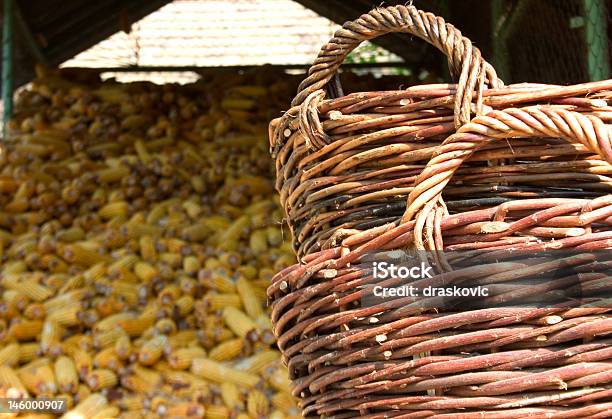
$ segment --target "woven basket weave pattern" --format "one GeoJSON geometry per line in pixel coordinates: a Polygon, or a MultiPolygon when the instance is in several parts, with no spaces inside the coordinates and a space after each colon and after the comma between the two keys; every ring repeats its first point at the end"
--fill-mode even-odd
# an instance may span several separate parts
{"type": "MultiPolygon", "coordinates": [[[[269,289],[274,329],[305,416],[362,417],[510,418],[525,417],[610,417],[612,409],[612,321],[607,307],[494,307],[468,311],[420,310],[400,302],[365,307],[359,303],[373,274],[363,257],[369,253],[408,248],[436,251],[572,249],[585,252],[612,248],[612,80],[569,86],[522,84],[505,86],[479,52],[456,28],[431,14],[406,6],[379,8],[342,27],[322,49],[287,113],[270,124],[270,144],[276,161],[278,189],[301,263],[277,273],[269,289]],[[361,42],[392,31],[407,32],[430,43],[446,55],[456,84],[414,86],[403,90],[343,94],[336,72],[347,54],[361,42]]],[[[499,265],[500,272],[508,272],[509,265],[499,265]]]]}

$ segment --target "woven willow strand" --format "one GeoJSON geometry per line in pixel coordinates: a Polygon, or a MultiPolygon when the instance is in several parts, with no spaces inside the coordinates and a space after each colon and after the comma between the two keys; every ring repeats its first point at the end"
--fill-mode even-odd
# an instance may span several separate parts
{"type": "MultiPolygon", "coordinates": [[[[426,249],[421,235],[432,215],[435,207],[442,200],[441,193],[455,172],[472,154],[490,142],[507,138],[520,137],[524,138],[551,137],[563,138],[569,142],[583,145],[612,165],[611,127],[603,123],[601,119],[561,109],[543,106],[532,106],[524,108],[514,108],[492,111],[486,115],[476,116],[470,123],[463,126],[440,146],[423,171],[417,178],[414,189],[410,192],[407,209],[402,219],[403,224],[416,218],[415,233],[415,246],[419,249],[426,249]]],[[[426,240],[432,242],[432,232],[426,240]]],[[[439,232],[439,223],[436,230],[439,232]]]]}
{"type": "Polygon", "coordinates": [[[421,11],[412,6],[400,6],[377,8],[353,21],[345,23],[322,49],[310,69],[307,78],[298,86],[298,93],[292,102],[292,107],[280,121],[280,129],[276,129],[276,150],[282,144],[284,135],[298,106],[308,109],[307,116],[300,118],[301,128],[308,126],[307,134],[313,149],[319,149],[327,143],[318,122],[316,108],[325,95],[324,89],[330,82],[337,83],[337,71],[348,54],[362,42],[393,32],[407,33],[419,37],[434,46],[446,55],[451,75],[458,82],[454,105],[454,121],[457,128],[469,121],[474,92],[476,93],[476,113],[482,112],[482,94],[485,86],[495,88],[502,87],[503,83],[498,77],[493,67],[483,59],[479,50],[452,25],[447,23],[441,18],[429,13],[421,11]],[[304,124],[307,120],[311,124],[304,124]]]}

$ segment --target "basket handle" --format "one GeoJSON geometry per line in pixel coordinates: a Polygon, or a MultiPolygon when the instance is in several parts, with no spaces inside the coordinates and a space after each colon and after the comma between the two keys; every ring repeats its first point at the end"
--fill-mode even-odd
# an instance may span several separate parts
{"type": "MultiPolygon", "coordinates": [[[[307,97],[326,86],[335,76],[338,69],[348,54],[362,42],[393,32],[407,33],[419,37],[443,52],[447,57],[451,75],[458,83],[454,109],[455,115],[455,125],[458,127],[470,120],[470,106],[474,89],[480,99],[485,84],[494,88],[502,87],[503,83],[497,76],[493,67],[481,57],[480,51],[452,25],[447,23],[441,18],[411,6],[398,5],[384,8],[377,8],[353,21],[346,22],[322,48],[318,56],[309,70],[307,78],[302,81],[298,88],[298,93],[292,102],[292,106],[301,105],[307,97]]],[[[477,103],[477,109],[481,109],[481,99],[477,103]]]]}
{"type": "Polygon", "coordinates": [[[435,228],[439,238],[439,224],[433,223],[434,213],[444,207],[442,192],[458,168],[477,151],[492,141],[518,137],[523,138],[533,138],[542,137],[562,138],[571,143],[585,146],[589,151],[597,154],[605,161],[612,165],[612,125],[604,123],[600,118],[575,112],[552,106],[532,106],[521,108],[510,108],[503,110],[494,110],[484,115],[476,116],[472,121],[458,129],[456,133],[447,138],[435,153],[416,180],[414,189],[409,193],[407,208],[400,222],[407,223],[416,218],[414,231],[416,248],[424,249],[423,234],[424,230],[430,237],[435,228]]]}

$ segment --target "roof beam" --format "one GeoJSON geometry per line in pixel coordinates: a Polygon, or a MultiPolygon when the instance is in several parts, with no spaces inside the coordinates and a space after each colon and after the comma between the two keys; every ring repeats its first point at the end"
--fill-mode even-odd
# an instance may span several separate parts
{"type": "Polygon", "coordinates": [[[114,1],[101,1],[94,2],[86,7],[81,7],[68,18],[64,15],[52,20],[47,20],[44,25],[40,25],[38,28],[44,35],[48,44],[52,45],[57,39],[61,39],[68,31],[73,31],[77,29],[90,26],[94,22],[104,21],[112,13],[119,8],[123,7],[120,2],[114,1]]]}
{"type": "Polygon", "coordinates": [[[46,65],[48,64],[48,60],[42,51],[39,44],[34,37],[29,27],[25,21],[21,12],[18,2],[15,1],[13,13],[14,19],[19,29],[22,34],[27,45],[37,62],[46,65]]]}
{"type": "MultiPolygon", "coordinates": [[[[105,12],[104,17],[100,16],[93,24],[90,20],[83,21],[81,24],[70,27],[65,33],[70,35],[61,42],[45,51],[48,56],[54,57],[54,64],[59,64],[67,59],[109,37],[120,30],[119,20],[121,13],[121,9],[113,9],[115,10],[105,12]]],[[[138,21],[171,1],[169,0],[150,0],[138,3],[129,3],[125,6],[132,21],[138,21]]]]}
{"type": "MultiPolygon", "coordinates": [[[[61,70],[66,71],[80,70],[87,71],[94,71],[99,73],[112,72],[124,73],[135,72],[184,72],[188,71],[199,72],[212,72],[243,71],[255,70],[264,67],[271,70],[309,70],[310,64],[266,64],[265,66],[257,65],[201,66],[136,66],[114,67],[62,67],[61,70]]],[[[370,68],[394,68],[407,66],[405,62],[382,62],[380,63],[349,63],[345,64],[345,68],[359,69],[370,68]]]]}

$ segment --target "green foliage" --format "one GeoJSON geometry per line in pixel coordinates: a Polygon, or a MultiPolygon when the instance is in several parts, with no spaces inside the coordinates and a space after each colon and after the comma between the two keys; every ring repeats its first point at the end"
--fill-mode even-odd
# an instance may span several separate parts
{"type": "Polygon", "coordinates": [[[388,61],[391,56],[390,52],[369,42],[364,42],[358,47],[354,50],[349,53],[346,59],[346,63],[353,63],[357,64],[364,63],[375,63],[381,61],[388,61]]]}
{"type": "MultiPolygon", "coordinates": [[[[346,63],[357,64],[370,64],[401,60],[399,58],[387,50],[368,41],[366,41],[349,53],[345,61],[346,63]]],[[[385,74],[394,75],[410,75],[411,73],[409,69],[402,67],[394,67],[386,69],[385,74]]]]}

